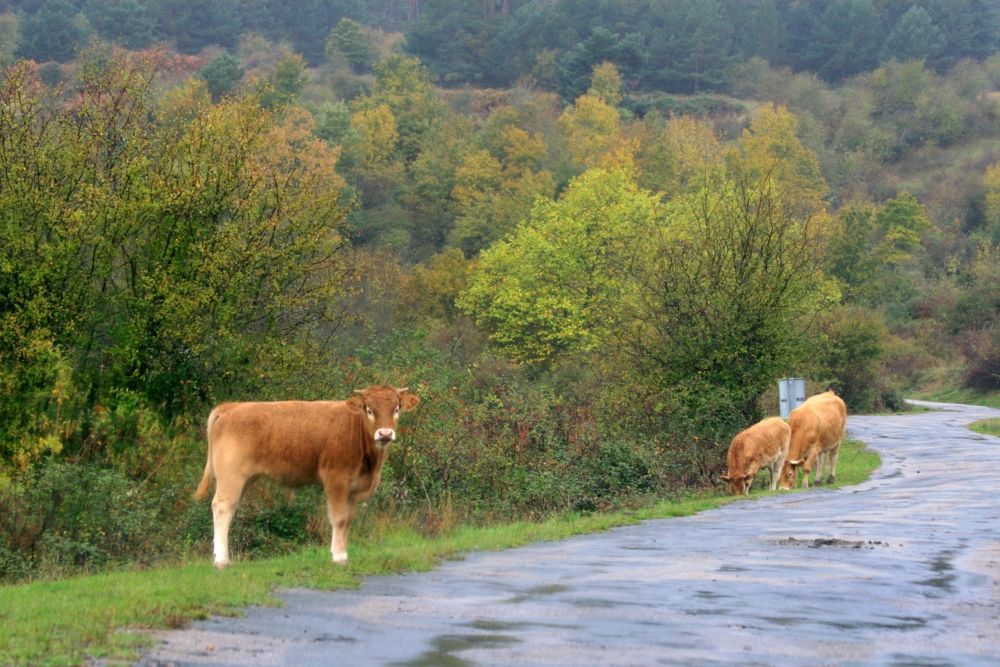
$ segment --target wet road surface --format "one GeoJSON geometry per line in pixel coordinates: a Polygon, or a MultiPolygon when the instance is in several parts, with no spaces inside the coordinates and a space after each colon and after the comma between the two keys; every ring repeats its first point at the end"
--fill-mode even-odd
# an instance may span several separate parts
{"type": "Polygon", "coordinates": [[[929,403],[937,410],[921,414],[849,418],[848,432],[880,452],[884,463],[868,482],[851,488],[782,495],[736,503],[692,517],[652,521],[599,534],[494,553],[476,553],[423,574],[370,578],[357,591],[283,591],[284,608],[251,608],[244,618],[199,621],[188,630],[158,634],[163,643],[141,660],[141,665],[811,665],[1000,665],[1000,439],[969,432],[964,426],[979,418],[1000,416],[1000,410],[929,403]]]}

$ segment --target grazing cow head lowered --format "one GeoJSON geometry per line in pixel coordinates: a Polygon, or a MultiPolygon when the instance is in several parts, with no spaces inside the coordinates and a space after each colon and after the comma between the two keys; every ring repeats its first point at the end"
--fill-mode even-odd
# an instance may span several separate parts
{"type": "Polygon", "coordinates": [[[739,433],[733,438],[727,456],[728,472],[719,478],[728,484],[733,495],[748,495],[750,487],[758,471],[763,467],[770,470],[770,487],[773,492],[777,486],[779,473],[788,453],[791,432],[790,427],[781,418],[771,417],[760,421],[739,433]]]}
{"type": "Polygon", "coordinates": [[[358,391],[346,401],[299,401],[224,403],[212,410],[207,421],[208,454],[204,474],[195,495],[199,498],[206,498],[214,477],[217,486],[212,503],[214,526],[214,558],[216,567],[223,568],[229,563],[228,533],[232,518],[247,482],[264,475],[283,485],[291,487],[320,483],[326,492],[329,518],[332,528],[331,553],[333,562],[347,562],[347,533],[358,502],[368,498],[377,488],[389,444],[396,440],[399,414],[417,406],[420,399],[405,388],[378,386],[358,391]]]}

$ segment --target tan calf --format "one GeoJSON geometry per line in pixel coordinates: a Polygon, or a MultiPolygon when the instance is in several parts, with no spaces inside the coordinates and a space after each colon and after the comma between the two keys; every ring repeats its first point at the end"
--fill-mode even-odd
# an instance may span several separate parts
{"type": "Polygon", "coordinates": [[[738,433],[732,440],[727,457],[728,473],[719,477],[728,483],[733,494],[738,495],[748,495],[751,484],[759,469],[768,468],[770,472],[770,490],[775,490],[783,464],[788,453],[791,433],[790,428],[780,417],[771,417],[763,420],[738,433]]]}
{"type": "Polygon", "coordinates": [[[847,413],[845,403],[832,390],[811,397],[804,403],[790,413],[789,418],[792,433],[789,453],[782,471],[780,485],[782,489],[789,489],[794,487],[799,467],[803,470],[802,487],[809,488],[808,479],[814,464],[818,463],[813,483],[820,483],[824,464],[828,472],[826,482],[834,483],[840,445],[845,435],[847,413]]]}
{"type": "Polygon", "coordinates": [[[216,485],[212,506],[214,525],[214,563],[220,569],[229,564],[228,531],[237,505],[248,482],[258,476],[266,476],[283,485],[293,487],[319,482],[325,489],[332,532],[331,549],[332,560],[338,563],[347,562],[347,533],[358,503],[371,495],[378,485],[389,443],[395,440],[399,414],[416,406],[420,399],[405,388],[379,386],[357,391],[348,401],[299,401],[224,403],[212,410],[207,421],[208,454],[204,474],[195,495],[199,498],[207,497],[214,476],[216,485]]]}

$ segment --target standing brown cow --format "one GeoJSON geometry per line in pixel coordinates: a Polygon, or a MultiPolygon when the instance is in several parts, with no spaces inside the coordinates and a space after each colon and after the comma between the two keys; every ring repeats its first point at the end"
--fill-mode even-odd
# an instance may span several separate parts
{"type": "Polygon", "coordinates": [[[770,490],[775,490],[782,467],[788,453],[791,433],[789,425],[779,417],[772,417],[762,420],[737,434],[732,440],[727,457],[727,474],[719,477],[728,483],[734,495],[748,495],[752,481],[760,468],[765,467],[770,470],[770,490]]]}
{"type": "Polygon", "coordinates": [[[318,482],[324,486],[328,504],[328,515],[332,528],[331,552],[334,563],[347,562],[347,533],[358,502],[369,497],[378,486],[389,443],[395,440],[399,413],[416,407],[420,399],[405,388],[377,386],[357,391],[348,401],[299,401],[224,403],[212,410],[207,421],[208,454],[204,474],[195,494],[200,499],[207,496],[214,475],[217,487],[212,503],[214,525],[214,561],[217,568],[223,568],[229,563],[228,532],[237,505],[248,481],[262,474],[285,486],[296,487],[318,482]]]}
{"type": "Polygon", "coordinates": [[[845,402],[831,390],[811,397],[790,413],[791,441],[788,455],[782,472],[780,485],[783,490],[793,488],[799,467],[803,469],[802,488],[809,488],[808,479],[814,464],[819,460],[814,481],[820,484],[824,462],[828,470],[827,483],[835,482],[835,474],[840,445],[845,435],[847,412],[845,402]]]}

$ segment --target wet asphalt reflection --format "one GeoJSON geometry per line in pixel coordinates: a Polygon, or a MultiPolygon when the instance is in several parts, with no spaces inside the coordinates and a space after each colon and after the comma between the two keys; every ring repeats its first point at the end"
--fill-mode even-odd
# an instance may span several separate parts
{"type": "Polygon", "coordinates": [[[918,414],[849,418],[849,433],[880,452],[884,463],[867,483],[848,488],[779,495],[733,504],[692,517],[651,521],[598,534],[500,552],[471,554],[424,574],[369,578],[359,590],[328,592],[290,590],[282,592],[284,608],[251,608],[245,617],[198,621],[189,630],[159,634],[163,643],[141,660],[142,665],[593,665],[1000,665],[1000,439],[974,434],[964,427],[975,419],[1000,416],[1000,410],[929,403],[936,411],[918,414]]]}

